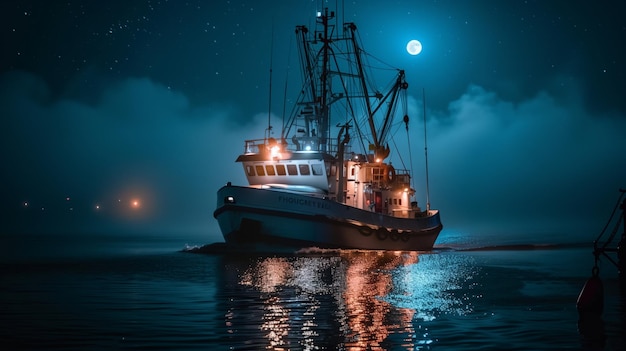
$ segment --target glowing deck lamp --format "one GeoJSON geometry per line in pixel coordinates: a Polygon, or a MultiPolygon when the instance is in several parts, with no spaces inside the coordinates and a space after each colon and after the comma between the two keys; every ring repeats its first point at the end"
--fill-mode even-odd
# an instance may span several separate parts
{"type": "Polygon", "coordinates": [[[270,148],[270,154],[272,159],[275,159],[280,157],[280,147],[276,145],[275,145],[270,148]]]}

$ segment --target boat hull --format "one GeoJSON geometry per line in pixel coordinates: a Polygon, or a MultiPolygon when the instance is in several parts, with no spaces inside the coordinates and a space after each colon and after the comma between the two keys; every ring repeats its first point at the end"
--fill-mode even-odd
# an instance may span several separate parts
{"type": "Polygon", "coordinates": [[[244,250],[295,250],[308,247],[350,249],[419,251],[431,250],[442,228],[438,211],[429,211],[427,215],[414,218],[398,218],[349,206],[327,199],[299,193],[281,190],[227,185],[218,190],[217,200],[218,205],[214,215],[218,222],[226,243],[244,250]]]}

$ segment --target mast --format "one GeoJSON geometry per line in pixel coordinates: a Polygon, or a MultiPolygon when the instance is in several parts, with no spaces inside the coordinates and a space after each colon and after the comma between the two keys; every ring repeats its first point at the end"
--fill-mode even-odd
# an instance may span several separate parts
{"type": "Polygon", "coordinates": [[[362,60],[359,49],[355,34],[356,29],[356,25],[353,23],[349,23],[345,26],[350,29],[351,33],[351,41],[352,43],[357,66],[359,79],[363,93],[364,98],[368,117],[368,121],[372,135],[373,140],[375,149],[378,150],[381,146],[377,136],[377,134],[373,119],[372,107],[370,103],[367,85],[363,69],[362,60]]]}
{"type": "Polygon", "coordinates": [[[318,129],[320,127],[319,134],[322,139],[319,144],[323,146],[323,151],[327,151],[326,143],[328,139],[329,128],[330,124],[329,115],[329,107],[327,102],[328,96],[330,90],[329,81],[330,44],[331,40],[329,37],[329,20],[334,18],[335,14],[332,10],[329,15],[328,8],[324,8],[324,14],[320,15],[319,19],[323,26],[323,36],[319,39],[323,42],[322,55],[323,60],[322,64],[321,81],[321,102],[319,107],[320,111],[318,111],[319,116],[318,129]]]}
{"type": "Polygon", "coordinates": [[[423,106],[424,112],[423,110],[424,122],[424,139],[425,161],[426,183],[426,208],[428,212],[430,210],[429,191],[429,179],[428,164],[428,160],[427,135],[426,112],[426,110],[425,89],[423,87],[423,106]]]}
{"type": "Polygon", "coordinates": [[[316,24],[322,28],[310,35],[309,30],[305,25],[296,26],[296,34],[298,38],[303,75],[302,99],[296,102],[300,109],[292,117],[292,123],[288,130],[293,126],[297,119],[303,120],[303,129],[297,129],[295,133],[303,133],[298,136],[294,135],[292,139],[299,149],[327,152],[329,148],[330,119],[329,98],[331,94],[330,88],[331,84],[331,73],[330,66],[333,53],[331,46],[333,41],[331,35],[333,26],[329,21],[335,18],[335,12],[326,10],[317,13],[316,24]]]}
{"type": "Polygon", "coordinates": [[[307,37],[308,33],[308,29],[305,25],[301,25],[296,27],[296,34],[300,34],[300,45],[302,46],[299,53],[303,56],[302,61],[304,66],[302,70],[305,74],[304,80],[310,84],[310,91],[312,95],[312,101],[317,101],[316,95],[317,91],[316,90],[314,72],[313,67],[309,53],[310,49],[308,43],[307,37]]]}
{"type": "Polygon", "coordinates": [[[366,139],[361,132],[361,126],[366,125],[368,141],[361,146],[366,150],[369,142],[369,151],[374,154],[370,161],[385,159],[391,152],[385,141],[391,132],[391,126],[398,104],[399,94],[407,89],[404,71],[400,69],[386,92],[380,93],[367,75],[367,53],[360,48],[355,23],[345,23],[341,35],[335,33],[337,20],[334,12],[325,7],[324,10],[317,13],[315,30],[310,30],[304,25],[297,26],[296,31],[303,77],[301,93],[286,129],[297,151],[318,151],[332,154],[336,157],[336,136],[331,129],[331,114],[338,112],[346,117],[345,122],[339,122],[338,127],[351,120],[361,142],[366,139]],[[360,104],[357,108],[353,103],[358,100],[360,104]],[[346,108],[341,113],[339,108],[346,108]],[[337,45],[344,42],[346,46],[337,45]],[[336,104],[341,101],[345,103],[336,104]]]}
{"type": "Polygon", "coordinates": [[[343,169],[344,156],[345,146],[350,142],[349,128],[351,127],[349,123],[343,125],[340,130],[338,134],[337,141],[338,145],[337,152],[337,160],[338,178],[336,196],[336,201],[341,203],[345,203],[344,194],[344,178],[345,180],[343,169]],[[345,130],[345,133],[342,138],[342,132],[343,134],[345,130]]]}
{"type": "Polygon", "coordinates": [[[405,90],[409,87],[405,80],[405,74],[404,70],[399,70],[395,83],[391,89],[384,95],[376,90],[371,97],[370,95],[364,70],[364,66],[360,48],[356,39],[356,25],[353,23],[348,23],[344,26],[350,30],[350,39],[352,46],[358,72],[358,77],[367,113],[367,120],[373,140],[373,144],[369,146],[374,152],[375,158],[381,160],[387,157],[389,153],[389,148],[382,145],[385,139],[392,120],[395,107],[398,95],[403,88],[405,90]],[[387,109],[384,113],[384,119],[380,130],[377,130],[374,121],[374,116],[386,103],[387,109]],[[370,98],[374,98],[378,99],[378,104],[374,107],[370,98]]]}

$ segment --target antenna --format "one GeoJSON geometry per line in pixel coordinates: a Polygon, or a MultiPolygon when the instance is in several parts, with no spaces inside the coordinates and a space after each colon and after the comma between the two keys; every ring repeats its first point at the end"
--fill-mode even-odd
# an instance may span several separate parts
{"type": "MultiPolygon", "coordinates": [[[[341,0],[341,24],[343,25],[345,22],[345,1],[343,0],[341,0]]],[[[338,10],[339,8],[337,4],[336,5],[336,9],[338,10]]]]}
{"type": "Polygon", "coordinates": [[[429,192],[429,183],[428,160],[427,136],[426,111],[425,89],[423,87],[423,105],[424,127],[424,139],[425,161],[426,183],[426,201],[427,211],[431,210],[430,209],[429,192]]]}
{"type": "Polygon", "coordinates": [[[272,20],[271,48],[270,46],[270,58],[269,77],[269,81],[268,114],[267,139],[269,139],[271,134],[272,129],[271,122],[272,95],[272,87],[273,65],[273,57],[274,35],[274,23],[272,20]]]}

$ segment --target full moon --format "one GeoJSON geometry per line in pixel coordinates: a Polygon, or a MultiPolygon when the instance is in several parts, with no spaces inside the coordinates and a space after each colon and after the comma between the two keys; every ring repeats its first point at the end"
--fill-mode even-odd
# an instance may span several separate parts
{"type": "Polygon", "coordinates": [[[412,55],[418,55],[422,50],[422,44],[417,40],[412,40],[408,42],[407,47],[407,52],[412,55]]]}

